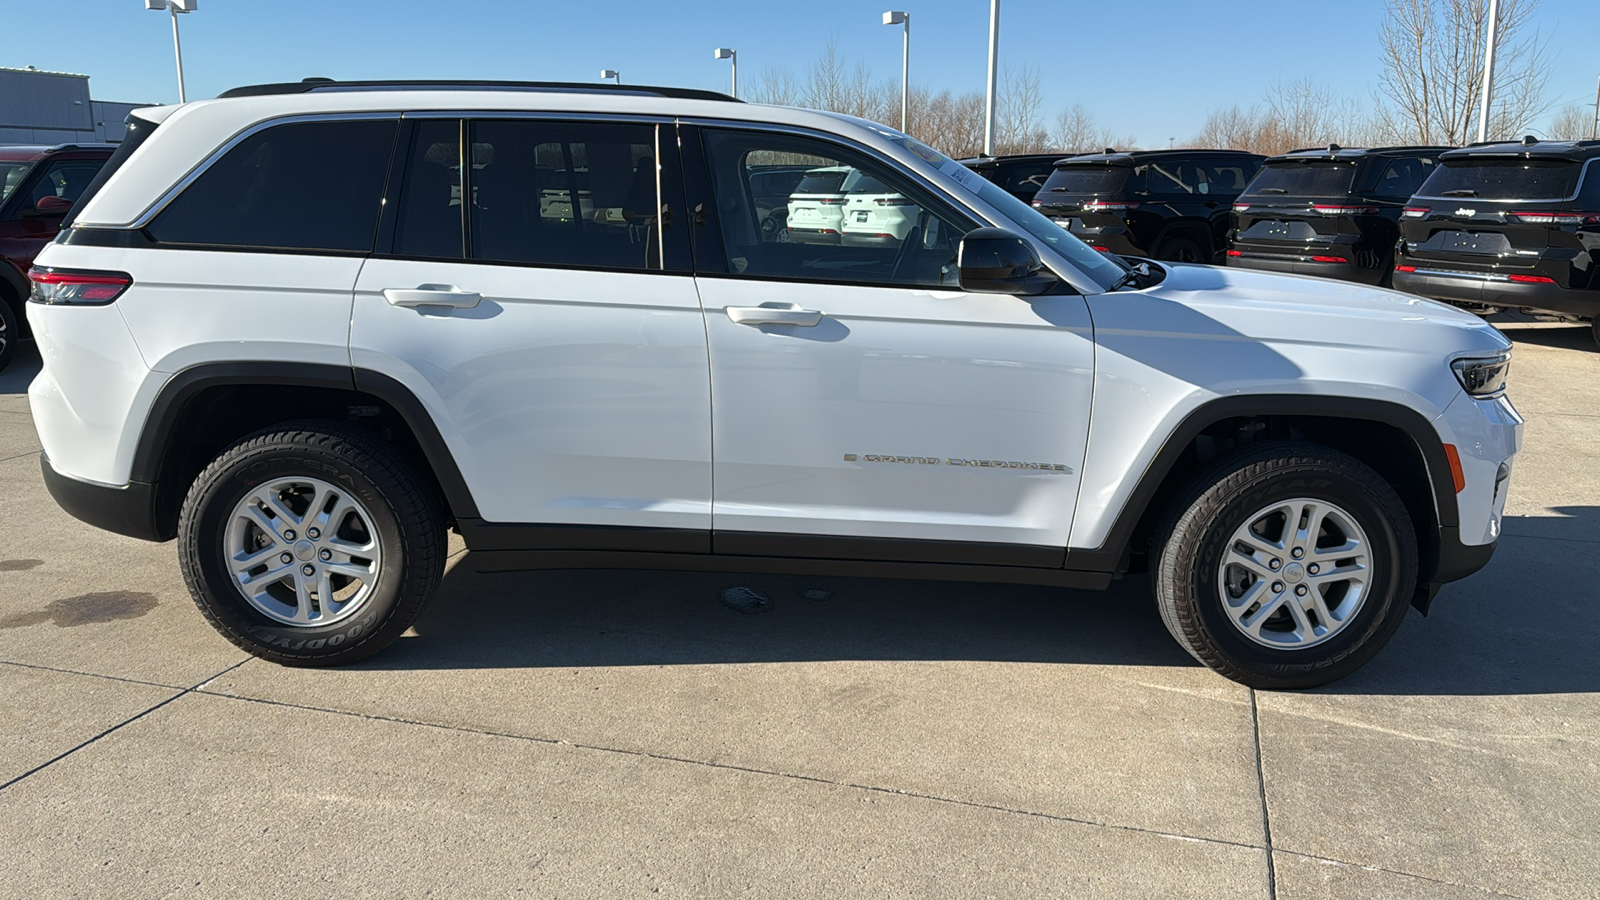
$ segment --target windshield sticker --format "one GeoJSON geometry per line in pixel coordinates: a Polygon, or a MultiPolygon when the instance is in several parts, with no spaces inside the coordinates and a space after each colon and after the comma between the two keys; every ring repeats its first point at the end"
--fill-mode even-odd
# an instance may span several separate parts
{"type": "Polygon", "coordinates": [[[973,193],[977,193],[980,188],[980,177],[960,163],[950,160],[940,167],[939,171],[973,193]]]}

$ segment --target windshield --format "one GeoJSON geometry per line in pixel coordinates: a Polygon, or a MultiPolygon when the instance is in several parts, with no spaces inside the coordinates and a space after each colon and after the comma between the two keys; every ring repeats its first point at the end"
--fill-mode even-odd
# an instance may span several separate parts
{"type": "Polygon", "coordinates": [[[1461,160],[1442,160],[1418,190],[1417,196],[1440,199],[1449,198],[1473,198],[1493,200],[1563,200],[1575,195],[1581,164],[1568,160],[1511,159],[1497,160],[1468,158],[1461,160]]]}
{"type": "Polygon", "coordinates": [[[33,161],[0,161],[0,205],[5,202],[26,177],[33,165],[33,161]]]}
{"type": "Polygon", "coordinates": [[[1354,162],[1285,162],[1267,164],[1251,182],[1241,196],[1266,200],[1282,197],[1311,197],[1315,198],[1340,197],[1348,195],[1357,166],[1354,162]]]}
{"type": "Polygon", "coordinates": [[[1119,192],[1126,184],[1132,169],[1126,166],[1093,165],[1057,166],[1045,181],[1039,193],[1101,194],[1119,192]]]}

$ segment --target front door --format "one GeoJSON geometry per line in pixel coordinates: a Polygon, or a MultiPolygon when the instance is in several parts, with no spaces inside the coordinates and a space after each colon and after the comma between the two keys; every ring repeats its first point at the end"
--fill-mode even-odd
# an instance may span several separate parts
{"type": "Polygon", "coordinates": [[[367,261],[356,285],[351,340],[351,363],[401,381],[429,409],[486,522],[537,525],[628,526],[667,529],[692,540],[655,546],[703,549],[710,526],[711,481],[709,380],[703,317],[685,255],[673,273],[677,232],[662,233],[663,207],[657,190],[678,191],[674,158],[663,181],[657,123],[422,118],[404,132],[403,188],[389,222],[393,252],[367,261]]]}
{"type": "Polygon", "coordinates": [[[964,293],[956,285],[956,251],[961,235],[978,224],[894,165],[824,139],[757,131],[701,130],[705,171],[691,180],[713,193],[716,217],[696,225],[696,264],[711,353],[714,465],[714,546],[717,552],[1061,565],[1074,509],[1087,437],[1093,368],[1093,342],[1086,302],[1074,293],[1029,298],[964,293]],[[839,243],[820,243],[761,227],[750,176],[773,165],[798,163],[826,172],[845,168],[872,209],[843,225],[839,243]]]}

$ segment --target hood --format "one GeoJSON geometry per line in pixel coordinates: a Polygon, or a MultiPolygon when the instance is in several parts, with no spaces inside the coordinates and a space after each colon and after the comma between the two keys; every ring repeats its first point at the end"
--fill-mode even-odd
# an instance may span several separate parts
{"type": "Polygon", "coordinates": [[[1162,263],[1168,277],[1140,293],[1150,298],[1174,302],[1202,316],[1235,335],[1269,341],[1417,351],[1455,356],[1509,349],[1512,343],[1499,331],[1479,317],[1447,305],[1402,292],[1315,277],[1276,274],[1233,268],[1162,263]]]}

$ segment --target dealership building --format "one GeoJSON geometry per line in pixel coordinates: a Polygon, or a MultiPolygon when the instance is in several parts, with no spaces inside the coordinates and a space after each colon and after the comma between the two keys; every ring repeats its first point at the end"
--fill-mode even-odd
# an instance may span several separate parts
{"type": "Polygon", "coordinates": [[[125,134],[125,118],[132,109],[153,104],[91,100],[88,75],[41,71],[30,67],[21,69],[0,67],[0,144],[53,145],[71,143],[119,142],[125,134]]]}

